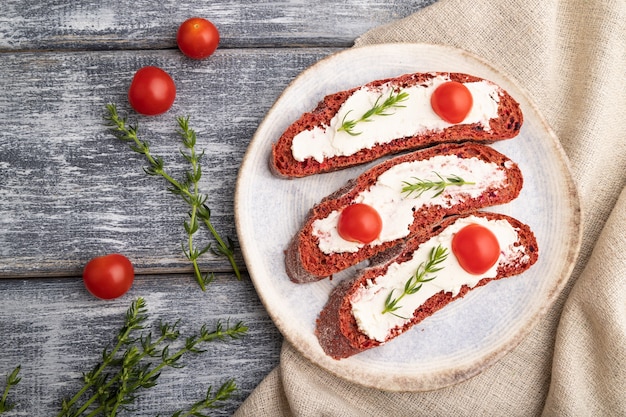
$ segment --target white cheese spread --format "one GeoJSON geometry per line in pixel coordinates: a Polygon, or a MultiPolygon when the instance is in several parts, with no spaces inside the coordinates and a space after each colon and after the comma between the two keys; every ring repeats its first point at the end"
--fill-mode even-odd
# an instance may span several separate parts
{"type": "MultiPolygon", "coordinates": [[[[450,80],[448,77],[439,75],[422,84],[406,88],[400,91],[408,93],[408,98],[398,104],[402,106],[389,109],[387,116],[375,116],[366,122],[358,123],[353,131],[360,134],[354,136],[342,130],[338,131],[344,120],[357,119],[373,107],[378,99],[384,100],[394,89],[394,85],[386,84],[375,90],[363,87],[355,91],[343,104],[328,125],[319,126],[301,132],[292,139],[292,156],[299,162],[311,157],[320,162],[329,157],[352,155],[362,149],[369,149],[378,144],[384,144],[398,138],[415,136],[430,131],[439,131],[452,125],[439,117],[433,110],[430,103],[431,94],[440,85],[450,80]]],[[[489,120],[498,117],[499,90],[498,86],[487,81],[463,83],[471,92],[473,100],[472,110],[460,124],[471,124],[478,123],[486,130],[490,129],[489,120]]]]}
{"type": "MultiPolygon", "coordinates": [[[[428,159],[401,163],[394,166],[378,177],[377,182],[356,196],[353,202],[368,204],[378,212],[382,220],[382,229],[378,238],[369,244],[373,246],[405,237],[409,234],[409,226],[414,222],[413,211],[425,206],[439,206],[448,208],[467,199],[479,196],[489,188],[502,186],[506,179],[506,171],[494,163],[484,161],[478,158],[460,158],[455,155],[438,155],[428,159]],[[472,184],[447,186],[440,195],[433,197],[438,191],[429,190],[420,195],[402,193],[403,183],[414,181],[414,177],[423,180],[441,181],[437,174],[445,178],[453,174],[472,184]]],[[[333,211],[325,218],[315,220],[312,225],[312,234],[319,238],[319,249],[325,253],[357,252],[365,244],[343,240],[337,232],[337,223],[340,215],[340,211],[333,211]]]]}
{"type": "Polygon", "coordinates": [[[496,277],[498,265],[519,257],[527,257],[522,246],[514,246],[518,239],[517,230],[507,220],[491,220],[474,216],[470,216],[458,220],[439,234],[421,245],[414,253],[412,259],[401,264],[395,263],[390,265],[385,275],[377,277],[358,289],[351,300],[353,314],[356,320],[359,330],[371,338],[383,343],[394,328],[403,326],[413,316],[413,312],[430,297],[442,291],[457,295],[464,284],[471,288],[484,278],[496,277]],[[501,254],[495,265],[483,274],[476,275],[468,273],[461,267],[451,249],[452,236],[468,224],[479,224],[489,228],[495,235],[499,243],[501,254]],[[421,289],[413,294],[404,296],[397,305],[402,306],[392,314],[388,312],[382,315],[386,298],[393,289],[398,297],[403,291],[405,283],[414,275],[421,262],[427,262],[430,251],[439,245],[448,250],[448,255],[445,261],[437,266],[443,269],[427,278],[437,277],[431,281],[423,283],[421,289]]]}

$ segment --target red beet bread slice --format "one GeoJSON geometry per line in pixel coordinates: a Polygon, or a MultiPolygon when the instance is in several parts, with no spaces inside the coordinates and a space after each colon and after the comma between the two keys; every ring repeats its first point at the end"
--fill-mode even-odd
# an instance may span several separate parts
{"type": "Polygon", "coordinates": [[[468,292],[485,285],[492,281],[521,274],[532,266],[538,258],[538,247],[534,234],[528,226],[511,217],[495,213],[477,213],[447,218],[439,225],[428,231],[421,232],[408,242],[399,255],[361,271],[358,276],[341,282],[332,292],[316,323],[316,335],[326,354],[336,359],[345,358],[390,341],[452,302],[465,296],[468,292]],[[431,275],[432,281],[424,282],[416,294],[399,300],[398,304],[406,309],[383,313],[389,292],[394,291],[387,301],[398,297],[403,289],[398,287],[398,282],[407,282],[417,262],[425,262],[425,254],[438,244],[447,247],[454,233],[449,228],[461,228],[464,224],[478,222],[507,230],[504,221],[516,233],[508,235],[502,231],[503,238],[499,237],[501,254],[489,273],[481,275],[469,274],[460,267],[454,253],[450,250],[445,261],[437,266],[441,269],[431,275]],[[374,325],[370,317],[377,317],[382,322],[374,325]],[[422,297],[411,301],[408,297],[422,297]],[[445,290],[449,285],[450,291],[445,290]]]}
{"type": "Polygon", "coordinates": [[[488,80],[466,74],[434,72],[406,74],[398,77],[374,81],[365,85],[328,95],[310,112],[305,113],[285,130],[281,136],[273,145],[269,168],[276,175],[289,178],[300,177],[336,170],[368,162],[386,155],[425,147],[444,142],[472,141],[486,143],[516,137],[523,123],[523,115],[518,102],[505,90],[488,80]],[[474,97],[472,111],[481,112],[487,108],[491,110],[480,120],[469,116],[460,123],[441,124],[429,103],[429,98],[433,88],[445,81],[459,82],[465,85],[486,87],[472,92],[474,97]],[[407,99],[383,110],[387,116],[371,116],[367,122],[358,123],[354,130],[355,135],[347,135],[345,131],[339,134],[341,123],[365,115],[363,109],[347,108],[360,105],[347,101],[359,92],[370,91],[380,95],[379,106],[387,97],[419,86],[425,90],[407,93],[407,99]],[[378,131],[372,130],[376,123],[391,123],[393,128],[383,128],[381,134],[389,132],[389,137],[376,137],[343,154],[316,157],[298,150],[293,146],[317,146],[318,138],[295,138],[313,132],[329,136],[329,147],[336,148],[366,140],[367,134],[379,135],[378,131]],[[415,120],[420,121],[419,126],[403,129],[415,120]],[[403,111],[412,112],[409,116],[397,120],[403,111]],[[342,145],[337,145],[337,139],[347,141],[342,145]],[[412,107],[413,102],[422,104],[412,107]],[[413,113],[413,109],[420,110],[413,113]]]}
{"type": "Polygon", "coordinates": [[[316,281],[330,276],[397,246],[424,228],[429,228],[447,216],[471,212],[486,207],[510,202],[518,196],[523,184],[523,176],[517,164],[491,147],[470,142],[462,144],[443,144],[390,159],[369,169],[311,209],[301,229],[296,233],[285,252],[286,272],[293,282],[302,283],[316,281]],[[357,202],[366,203],[377,209],[382,216],[383,226],[379,239],[367,244],[347,242],[337,236],[336,222],[343,209],[357,202]],[[450,178],[453,174],[475,183],[458,186],[449,186],[442,190],[434,189],[412,194],[400,193],[399,189],[404,181],[431,180],[435,182],[450,178]]]}

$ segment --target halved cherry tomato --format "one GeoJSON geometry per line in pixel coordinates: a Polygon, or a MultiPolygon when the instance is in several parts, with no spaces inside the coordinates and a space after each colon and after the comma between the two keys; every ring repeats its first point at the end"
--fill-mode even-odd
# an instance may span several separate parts
{"type": "Polygon", "coordinates": [[[134,279],[134,269],[130,260],[123,255],[119,254],[108,254],[108,255],[97,257],[90,260],[85,266],[83,272],[83,278],[84,284],[88,291],[97,298],[106,299],[113,299],[119,297],[127,292],[132,286],[134,279]]]}
{"type": "Polygon", "coordinates": [[[373,207],[358,202],[347,207],[342,211],[338,220],[337,230],[340,236],[344,239],[348,241],[358,242],[367,244],[373,241],[379,236],[382,229],[382,220],[379,214],[373,207]]]}
{"type": "Polygon", "coordinates": [[[500,253],[499,243],[493,232],[484,226],[477,224],[472,224],[465,227],[455,234],[452,240],[452,250],[462,268],[470,274],[482,274],[491,268],[498,260],[500,253]]]}
{"type": "Polygon", "coordinates": [[[157,115],[166,112],[172,105],[176,96],[176,87],[174,82],[170,75],[160,68],[152,66],[147,66],[140,69],[135,73],[128,92],[128,98],[131,105],[137,112],[146,115],[157,115]]]}
{"type": "Polygon", "coordinates": [[[198,17],[194,17],[187,20],[180,25],[177,34],[177,43],[179,48],[183,54],[193,59],[202,59],[212,55],[217,48],[220,40],[219,31],[213,23],[206,19],[198,17]]]}
{"type": "Polygon", "coordinates": [[[436,88],[431,97],[431,105],[436,114],[449,123],[460,123],[468,116],[473,104],[473,99],[470,91],[464,84],[454,81],[450,81],[442,84],[436,88]]]}

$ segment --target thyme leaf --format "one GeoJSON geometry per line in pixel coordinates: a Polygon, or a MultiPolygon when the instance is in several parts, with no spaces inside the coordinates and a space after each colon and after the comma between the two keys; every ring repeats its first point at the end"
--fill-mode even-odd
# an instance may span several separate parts
{"type": "Polygon", "coordinates": [[[473,185],[476,183],[463,180],[460,176],[453,174],[444,177],[435,171],[434,174],[440,179],[435,181],[429,180],[425,180],[415,177],[412,178],[414,182],[403,181],[402,193],[407,193],[407,197],[411,196],[414,192],[418,198],[425,192],[429,190],[434,190],[437,192],[430,197],[434,198],[442,194],[446,187],[451,186],[473,185]]]}
{"type": "Polygon", "coordinates": [[[8,402],[8,396],[10,389],[18,384],[22,380],[18,375],[22,365],[18,365],[6,378],[6,385],[2,396],[0,400],[0,413],[12,410],[14,408],[15,404],[8,402]]]}
{"type": "Polygon", "coordinates": [[[448,254],[448,250],[439,244],[437,247],[433,247],[429,253],[428,260],[424,262],[420,263],[414,275],[409,278],[405,284],[402,292],[399,296],[394,298],[394,293],[396,289],[392,289],[385,300],[385,306],[381,314],[391,313],[401,318],[408,319],[393,313],[402,307],[398,302],[407,295],[416,294],[422,287],[423,283],[434,280],[437,276],[427,277],[443,269],[443,267],[438,266],[447,259],[448,254]]]}
{"type": "Polygon", "coordinates": [[[193,404],[188,411],[181,410],[174,413],[172,416],[173,417],[205,416],[199,412],[209,409],[214,409],[220,407],[216,403],[229,399],[231,395],[237,388],[233,380],[227,380],[213,395],[211,385],[208,389],[205,398],[193,404]]]}
{"type": "Polygon", "coordinates": [[[406,106],[398,104],[407,100],[410,95],[406,92],[397,91],[397,93],[392,90],[386,100],[379,104],[379,103],[383,96],[382,94],[379,96],[374,104],[374,106],[357,119],[350,120],[346,120],[348,115],[353,111],[351,110],[344,115],[341,126],[336,131],[344,131],[352,136],[358,136],[363,132],[354,132],[354,129],[358,123],[365,122],[370,122],[372,117],[377,116],[388,116],[394,114],[393,112],[389,112],[390,109],[395,108],[401,108],[406,106]]]}

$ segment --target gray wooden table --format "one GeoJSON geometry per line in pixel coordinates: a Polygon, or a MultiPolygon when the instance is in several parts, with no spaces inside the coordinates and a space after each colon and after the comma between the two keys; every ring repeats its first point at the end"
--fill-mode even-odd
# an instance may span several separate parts
{"type": "Polygon", "coordinates": [[[183,335],[192,333],[205,323],[210,328],[220,320],[242,321],[250,327],[247,337],[237,341],[211,344],[205,354],[184,357],[185,369],[165,369],[156,387],[140,393],[129,416],[170,415],[202,398],[209,386],[216,388],[230,378],[234,378],[239,391],[212,415],[230,415],[277,363],[282,339],[258,298],[241,259],[236,258],[244,270],[244,280],[237,282],[227,260],[213,256],[204,257],[200,267],[217,275],[205,293],[200,290],[181,249],[185,206],[166,190],[164,182],[143,173],[144,160],[112,136],[103,125],[106,103],[116,103],[120,111],[139,123],[140,133],[177,173],[185,167],[180,159],[175,116],[186,115],[199,135],[198,147],[206,150],[201,187],[208,193],[213,222],[219,233],[236,238],[233,201],[238,167],[258,124],[284,88],[300,72],[323,57],[351,46],[356,37],[373,27],[401,18],[435,1],[422,0],[370,1],[211,1],[95,1],[3,0],[0,4],[0,279],[0,389],[4,387],[4,376],[20,363],[22,381],[11,390],[10,399],[18,405],[8,416],[55,416],[61,401],[81,387],[81,375],[96,364],[104,347],[113,343],[127,308],[138,296],[146,299],[151,322],[180,320],[183,335]],[[131,111],[125,95],[134,71],[145,65],[159,65],[173,76],[178,88],[175,106],[163,116],[141,117],[131,111]],[[133,261],[137,275],[133,288],[123,297],[110,301],[97,300],[84,289],[81,278],[82,267],[92,257],[113,252],[123,253],[133,261]],[[194,61],[184,57],[175,46],[175,34],[179,24],[195,14],[212,20],[221,31],[220,49],[208,60],[194,61]]]}

